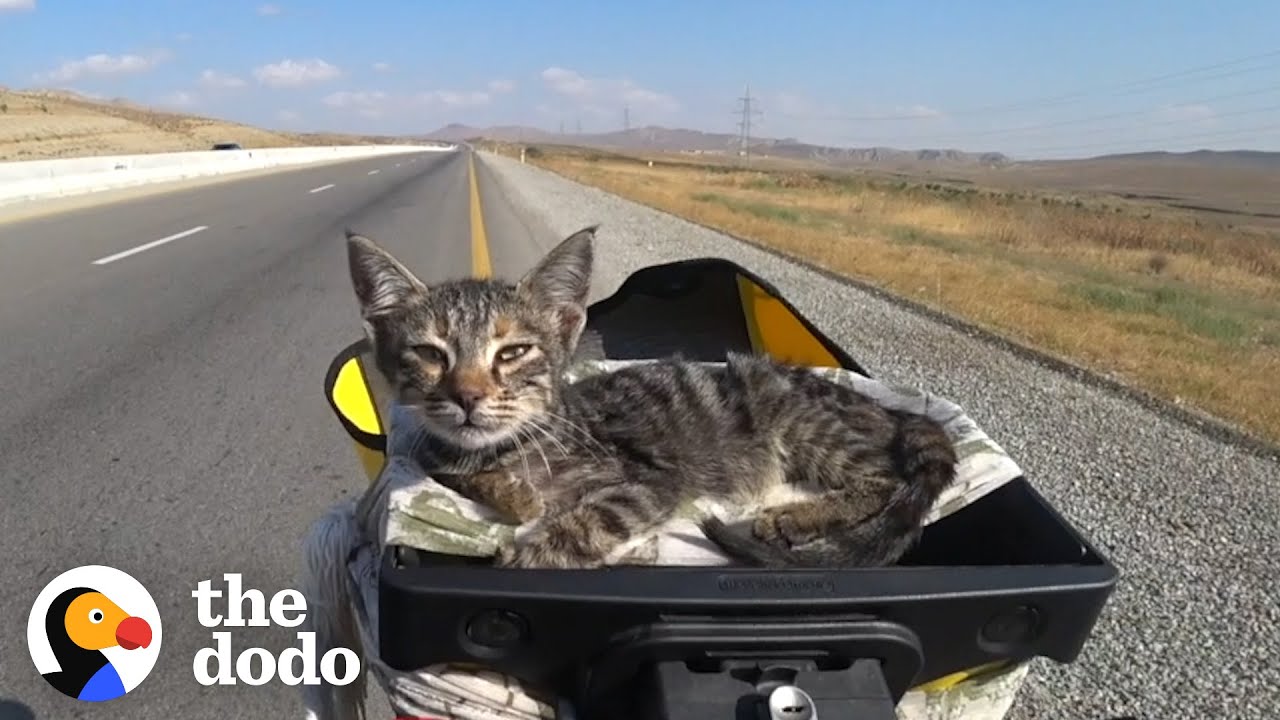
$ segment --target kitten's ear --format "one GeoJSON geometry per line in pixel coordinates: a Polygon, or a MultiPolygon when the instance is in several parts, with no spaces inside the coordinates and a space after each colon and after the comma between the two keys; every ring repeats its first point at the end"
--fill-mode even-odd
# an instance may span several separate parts
{"type": "Polygon", "coordinates": [[[593,260],[593,240],[599,225],[593,225],[578,231],[562,241],[545,256],[518,284],[519,292],[537,305],[545,307],[555,314],[566,347],[573,348],[586,322],[586,302],[590,289],[593,260]]]}
{"type": "Polygon", "coordinates": [[[389,313],[406,307],[412,299],[423,297],[427,292],[426,286],[395,258],[368,238],[347,229],[346,234],[348,252],[349,268],[355,293],[361,305],[363,317],[368,318],[389,313]]]}
{"type": "Polygon", "coordinates": [[[584,305],[590,288],[593,259],[593,239],[598,226],[593,225],[578,231],[562,241],[542,258],[538,264],[518,283],[521,291],[544,302],[556,305],[567,304],[584,305]]]}

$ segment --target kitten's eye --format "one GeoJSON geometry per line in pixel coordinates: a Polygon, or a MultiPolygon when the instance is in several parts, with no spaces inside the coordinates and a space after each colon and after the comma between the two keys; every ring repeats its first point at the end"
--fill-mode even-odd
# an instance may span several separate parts
{"type": "Polygon", "coordinates": [[[532,349],[532,345],[526,344],[518,344],[502,347],[496,354],[496,359],[501,362],[509,362],[517,359],[525,355],[532,349]]]}
{"type": "Polygon", "coordinates": [[[443,366],[447,366],[448,362],[448,358],[446,352],[438,347],[433,345],[419,345],[412,348],[417,355],[426,362],[443,366]]]}

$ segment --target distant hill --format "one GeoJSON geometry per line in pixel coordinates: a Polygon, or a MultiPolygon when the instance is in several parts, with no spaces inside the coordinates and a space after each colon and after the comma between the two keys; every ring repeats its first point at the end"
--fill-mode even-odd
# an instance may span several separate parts
{"type": "MultiPolygon", "coordinates": [[[[731,156],[739,152],[737,135],[653,126],[595,134],[563,134],[518,124],[480,128],[455,123],[415,138],[316,132],[306,133],[270,130],[215,118],[157,109],[123,98],[102,98],[56,89],[15,90],[0,85],[0,161],[107,154],[207,149],[213,142],[233,140],[248,148],[317,144],[400,142],[407,140],[460,141],[485,137],[497,141],[572,145],[622,151],[674,152],[731,156]]],[[[1000,152],[968,152],[952,149],[841,148],[804,142],[795,138],[760,138],[753,140],[751,153],[785,160],[844,168],[863,168],[1012,185],[1029,184],[1071,190],[1093,190],[1195,205],[1212,196],[1214,208],[1251,215],[1263,213],[1280,217],[1280,153],[1252,150],[1126,153],[1067,160],[1014,161],[1000,152]]]]}
{"type": "Polygon", "coordinates": [[[1269,171],[1280,171],[1280,152],[1244,150],[1218,151],[1201,149],[1194,151],[1176,153],[1162,151],[1103,155],[1088,160],[1094,162],[1115,162],[1153,164],[1159,163],[1240,169],[1253,169],[1269,171]]]}
{"type": "MultiPolygon", "coordinates": [[[[1119,165],[1136,167],[1171,166],[1247,170],[1280,171],[1280,152],[1243,150],[1223,151],[1201,150],[1186,152],[1148,152],[1112,154],[1080,159],[1016,161],[1001,152],[973,152],[951,149],[845,148],[806,143],[794,138],[757,138],[752,141],[752,153],[774,157],[818,162],[839,167],[873,166],[902,170],[935,168],[968,169],[987,169],[1059,166],[1064,164],[1119,165]]],[[[503,142],[526,143],[547,143],[616,150],[725,154],[734,155],[739,149],[739,137],[733,134],[654,126],[602,133],[557,133],[533,127],[514,125],[485,127],[451,124],[425,135],[421,139],[454,142],[481,138],[503,142]]]]}
{"type": "MultiPolygon", "coordinates": [[[[451,124],[424,136],[423,139],[452,142],[480,138],[504,142],[553,143],[619,150],[723,154],[735,154],[739,148],[739,136],[726,133],[710,133],[696,130],[653,126],[604,133],[562,134],[524,126],[500,126],[480,128],[457,124],[451,124]]],[[[816,161],[836,166],[870,165],[903,166],[933,165],[994,167],[1009,163],[1011,159],[998,152],[973,153],[950,149],[903,150],[891,148],[841,148],[805,143],[793,138],[757,138],[752,141],[751,152],[774,157],[816,161]]]]}
{"type": "Polygon", "coordinates": [[[208,150],[214,142],[234,141],[246,148],[398,142],[396,138],[333,133],[304,133],[268,130],[234,122],[184,113],[155,109],[124,99],[103,99],[58,89],[14,90],[0,87],[0,162],[25,160],[194,150],[208,150]]]}

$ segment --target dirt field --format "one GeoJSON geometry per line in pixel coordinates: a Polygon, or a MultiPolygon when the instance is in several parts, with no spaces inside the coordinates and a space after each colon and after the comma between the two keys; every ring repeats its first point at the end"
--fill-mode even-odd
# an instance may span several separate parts
{"type": "Polygon", "coordinates": [[[1009,337],[1104,372],[1173,401],[1207,411],[1272,440],[1280,442],[1280,400],[1274,393],[1280,372],[1280,237],[1271,232],[1244,228],[1197,213],[1176,211],[1160,204],[1098,194],[1084,199],[1072,193],[881,177],[857,173],[827,174],[797,170],[750,170],[658,158],[654,164],[613,153],[535,147],[529,161],[590,184],[773,247],[949,312],[1009,337]]]}
{"type": "Polygon", "coordinates": [[[1191,210],[1208,222],[1280,231],[1280,167],[1252,167],[1245,164],[1219,164],[1174,160],[1162,162],[1140,159],[1113,158],[1021,164],[1002,169],[981,171],[968,176],[973,182],[1006,189],[1038,189],[1141,200],[1174,209],[1191,210]]]}
{"type": "Polygon", "coordinates": [[[213,143],[223,141],[237,142],[245,148],[294,146],[310,144],[361,144],[392,141],[394,139],[332,134],[301,134],[270,131],[222,120],[152,110],[122,102],[106,103],[57,92],[20,92],[0,89],[0,161],[12,161],[114,154],[133,154],[210,149],[213,143]]]}

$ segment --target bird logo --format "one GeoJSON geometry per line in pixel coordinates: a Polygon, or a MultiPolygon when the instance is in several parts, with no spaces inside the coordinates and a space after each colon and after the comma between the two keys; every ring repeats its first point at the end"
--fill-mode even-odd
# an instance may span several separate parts
{"type": "Polygon", "coordinates": [[[33,605],[28,622],[28,642],[33,661],[44,679],[63,694],[82,701],[99,702],[119,698],[134,689],[151,672],[158,655],[161,637],[160,619],[154,602],[145,588],[135,579],[120,570],[104,566],[82,566],[63,573],[45,586],[33,605]]]}

